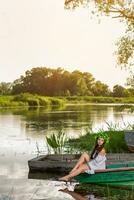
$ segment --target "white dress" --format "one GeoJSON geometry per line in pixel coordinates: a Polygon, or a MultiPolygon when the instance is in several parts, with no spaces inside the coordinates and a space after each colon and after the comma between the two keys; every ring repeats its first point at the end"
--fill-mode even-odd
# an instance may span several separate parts
{"type": "Polygon", "coordinates": [[[93,159],[88,162],[87,161],[87,165],[91,168],[87,170],[84,171],[89,174],[94,174],[95,172],[95,170],[100,169],[106,169],[106,161],[105,163],[106,159],[106,156],[104,155],[99,155],[99,153],[96,157],[96,158],[93,159]]]}

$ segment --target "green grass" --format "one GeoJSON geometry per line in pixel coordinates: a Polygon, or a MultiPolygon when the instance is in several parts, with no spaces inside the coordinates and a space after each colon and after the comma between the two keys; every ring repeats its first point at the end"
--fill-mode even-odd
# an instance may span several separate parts
{"type": "Polygon", "coordinates": [[[96,97],[92,96],[81,96],[59,97],[52,97],[44,96],[34,95],[27,93],[21,93],[21,94],[9,96],[0,96],[0,106],[2,107],[6,107],[25,106],[47,106],[56,105],[61,106],[66,104],[70,104],[89,103],[121,103],[123,104],[134,103],[134,97],[121,98],[113,97],[106,97],[100,96],[96,97]]]}
{"type": "MultiPolygon", "coordinates": [[[[112,130],[114,131],[103,131],[108,135],[110,139],[109,138],[109,143],[105,145],[106,151],[108,153],[128,153],[129,151],[124,138],[124,131],[118,131],[112,130]]],[[[92,149],[95,143],[95,137],[97,133],[93,134],[89,133],[84,134],[86,135],[80,137],[77,139],[70,139],[69,141],[69,145],[71,148],[78,149],[80,151],[86,151],[90,152],[92,149]]]]}
{"type": "Polygon", "coordinates": [[[9,107],[26,106],[32,107],[35,106],[37,107],[42,106],[61,106],[65,104],[65,100],[59,98],[53,97],[48,97],[36,95],[34,95],[27,93],[22,93],[22,94],[11,96],[0,96],[0,107],[9,107]]]}
{"type": "Polygon", "coordinates": [[[96,96],[98,97],[92,96],[69,96],[71,97],[66,97],[66,100],[71,103],[81,103],[79,102],[84,103],[134,103],[134,97],[121,98],[117,97],[110,97],[96,96]]]}
{"type": "Polygon", "coordinates": [[[66,104],[71,104],[96,103],[113,103],[130,104],[134,103],[134,97],[121,98],[113,97],[105,97],[101,96],[97,97],[91,96],[80,96],[60,97],[62,96],[56,97],[41,96],[34,94],[36,95],[34,95],[27,93],[21,93],[21,94],[9,96],[0,96],[0,106],[2,107],[6,107],[25,106],[62,106],[66,104]]]}

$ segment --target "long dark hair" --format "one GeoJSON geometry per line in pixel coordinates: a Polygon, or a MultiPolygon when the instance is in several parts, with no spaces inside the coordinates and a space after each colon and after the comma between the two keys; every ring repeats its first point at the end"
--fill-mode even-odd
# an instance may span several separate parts
{"type": "Polygon", "coordinates": [[[96,158],[100,151],[104,148],[105,142],[104,140],[104,143],[100,146],[98,145],[98,141],[99,137],[97,137],[96,140],[95,145],[92,152],[91,153],[90,159],[92,159],[96,158]]]}

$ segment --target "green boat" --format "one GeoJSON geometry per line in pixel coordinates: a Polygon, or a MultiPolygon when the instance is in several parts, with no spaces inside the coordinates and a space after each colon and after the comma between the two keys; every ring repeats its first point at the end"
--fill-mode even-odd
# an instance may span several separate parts
{"type": "Polygon", "coordinates": [[[126,164],[115,164],[107,165],[106,169],[102,170],[97,170],[96,169],[95,174],[91,174],[83,173],[73,178],[80,183],[98,184],[99,185],[106,185],[118,187],[134,188],[134,163],[128,163],[126,164]]]}

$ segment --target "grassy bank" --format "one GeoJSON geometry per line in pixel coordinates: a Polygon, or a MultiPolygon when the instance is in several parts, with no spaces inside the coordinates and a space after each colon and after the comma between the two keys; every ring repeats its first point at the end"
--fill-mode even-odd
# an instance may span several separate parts
{"type": "MultiPolygon", "coordinates": [[[[105,146],[107,153],[128,153],[129,151],[125,141],[124,135],[124,131],[104,131],[105,134],[108,134],[109,138],[110,138],[109,143],[105,145],[105,146]]],[[[86,135],[82,136],[77,139],[70,139],[69,142],[69,146],[74,149],[77,149],[82,152],[82,151],[86,151],[90,152],[92,150],[95,143],[95,140],[96,134],[87,133],[86,135]]]]}
{"type": "Polygon", "coordinates": [[[66,99],[68,103],[127,103],[125,104],[130,103],[134,103],[134,97],[111,97],[95,96],[97,97],[93,96],[72,96],[68,97],[65,97],[65,99],[66,99]]]}
{"type": "Polygon", "coordinates": [[[34,95],[27,93],[22,94],[10,96],[0,96],[0,107],[7,107],[26,106],[50,106],[54,105],[61,106],[67,104],[71,104],[96,103],[115,103],[130,104],[134,103],[134,97],[121,98],[113,97],[102,97],[84,96],[79,96],[61,97],[50,97],[44,96],[34,95]]]}
{"type": "Polygon", "coordinates": [[[25,94],[21,94],[12,96],[0,96],[0,107],[8,107],[25,106],[61,106],[65,104],[65,100],[63,99],[58,98],[54,97],[48,97],[36,95],[29,94],[27,93],[23,93],[25,94]]]}

